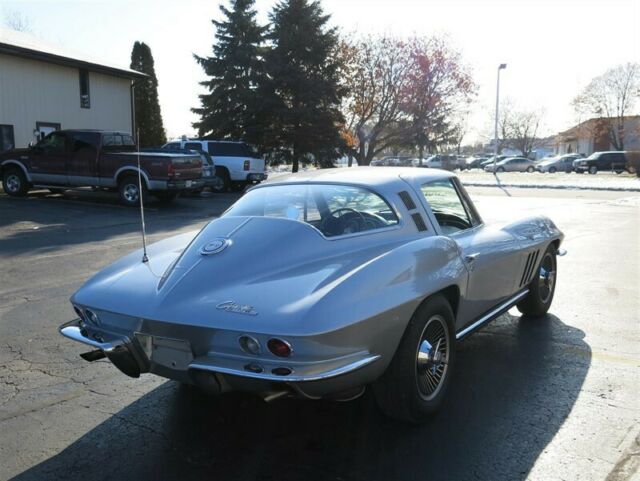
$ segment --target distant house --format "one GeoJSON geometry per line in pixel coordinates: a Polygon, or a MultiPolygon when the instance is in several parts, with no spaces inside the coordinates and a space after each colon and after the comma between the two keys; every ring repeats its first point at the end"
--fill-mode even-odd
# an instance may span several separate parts
{"type": "MultiPolygon", "coordinates": [[[[611,120],[607,118],[592,118],[581,123],[563,132],[560,132],[556,137],[556,154],[578,153],[589,155],[594,152],[615,150],[615,146],[611,143],[609,135],[609,130],[611,120]]],[[[624,150],[629,151],[636,150],[640,150],[640,115],[624,117],[624,150]]]]}
{"type": "Polygon", "coordinates": [[[135,120],[132,83],[134,79],[144,77],[142,73],[73,54],[47,44],[28,34],[0,28],[0,151],[16,147],[24,147],[52,131],[60,128],[81,129],[102,129],[132,132],[135,120]]]}

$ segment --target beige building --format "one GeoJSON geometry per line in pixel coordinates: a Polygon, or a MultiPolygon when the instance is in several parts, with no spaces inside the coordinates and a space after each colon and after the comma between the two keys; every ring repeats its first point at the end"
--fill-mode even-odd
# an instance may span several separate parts
{"type": "Polygon", "coordinates": [[[28,34],[0,28],[0,151],[15,147],[24,147],[55,129],[100,129],[132,132],[135,121],[133,105],[133,80],[145,75],[129,69],[113,66],[67,52],[48,45],[28,34]]]}
{"type": "MultiPolygon", "coordinates": [[[[581,153],[587,156],[595,152],[602,151],[611,151],[616,150],[610,139],[610,135],[609,131],[612,121],[606,118],[592,118],[581,123],[563,132],[559,133],[556,137],[556,154],[577,153],[581,153]]],[[[623,129],[624,151],[636,151],[640,150],[640,115],[626,116],[623,119],[623,129]]]]}

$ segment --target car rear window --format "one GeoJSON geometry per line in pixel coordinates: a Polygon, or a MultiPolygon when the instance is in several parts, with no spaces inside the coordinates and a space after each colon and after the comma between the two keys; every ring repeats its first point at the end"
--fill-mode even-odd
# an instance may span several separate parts
{"type": "Polygon", "coordinates": [[[366,231],[371,231],[386,227],[397,225],[399,220],[392,208],[382,197],[366,189],[353,186],[333,184],[321,184],[299,185],[274,185],[251,190],[227,211],[223,216],[247,216],[284,218],[310,224],[317,229],[326,237],[332,237],[366,231]]]}
{"type": "Polygon", "coordinates": [[[222,142],[208,142],[208,152],[215,158],[216,156],[225,157],[257,157],[257,152],[252,147],[247,144],[242,143],[222,142]]]}

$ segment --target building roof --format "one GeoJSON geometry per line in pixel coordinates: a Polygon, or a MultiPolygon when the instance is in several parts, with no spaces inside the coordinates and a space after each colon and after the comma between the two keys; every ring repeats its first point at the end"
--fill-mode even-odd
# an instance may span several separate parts
{"type": "MultiPolygon", "coordinates": [[[[572,139],[584,132],[589,132],[598,127],[598,123],[602,123],[602,125],[606,125],[606,122],[615,120],[615,118],[603,117],[596,117],[583,121],[576,125],[564,131],[558,133],[558,137],[566,139],[572,139]]],[[[631,120],[640,121],[640,115],[633,115],[631,116],[624,116],[623,119],[626,123],[631,120]]]]}
{"type": "Polygon", "coordinates": [[[10,55],[37,60],[50,63],[77,68],[82,68],[99,73],[132,79],[146,77],[144,73],[114,65],[82,54],[71,52],[49,44],[29,34],[0,27],[0,53],[10,55]]]}

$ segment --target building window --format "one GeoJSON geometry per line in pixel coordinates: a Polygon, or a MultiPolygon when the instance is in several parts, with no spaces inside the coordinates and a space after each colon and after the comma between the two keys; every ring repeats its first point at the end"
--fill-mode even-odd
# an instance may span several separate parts
{"type": "Polygon", "coordinates": [[[13,125],[0,125],[0,152],[13,149],[15,147],[14,136],[14,130],[13,125]]]}
{"type": "Polygon", "coordinates": [[[80,99],[80,104],[81,108],[90,109],[90,100],[89,77],[89,72],[84,69],[80,69],[79,72],[80,99]]]}

